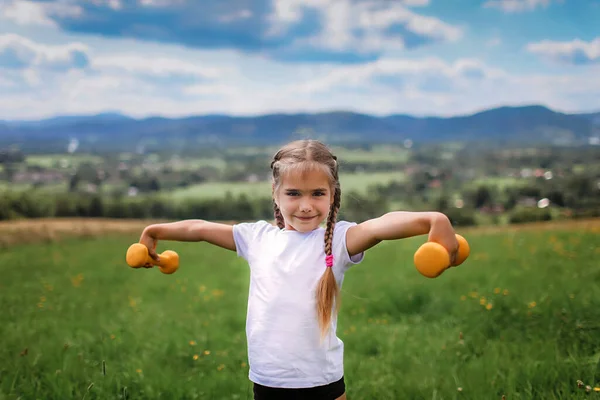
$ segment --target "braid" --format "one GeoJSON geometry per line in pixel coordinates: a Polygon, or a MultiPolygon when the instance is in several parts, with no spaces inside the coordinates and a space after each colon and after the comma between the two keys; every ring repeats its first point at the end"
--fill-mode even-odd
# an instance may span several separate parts
{"type": "Polygon", "coordinates": [[[277,225],[280,229],[283,229],[285,226],[284,220],[280,210],[276,203],[273,200],[274,215],[277,225]]]}
{"type": "MultiPolygon", "coordinates": [[[[328,332],[332,316],[332,310],[335,305],[335,312],[337,313],[339,309],[339,289],[333,272],[331,267],[326,267],[324,272],[318,284],[316,292],[317,302],[317,314],[322,337],[328,332]]],[[[341,201],[341,191],[339,187],[335,187],[334,197],[327,220],[327,223],[324,236],[325,243],[324,247],[326,256],[332,256],[332,250],[333,234],[341,201]]]]}
{"type": "Polygon", "coordinates": [[[332,247],[333,233],[334,230],[338,212],[340,207],[340,194],[341,190],[339,188],[335,188],[334,197],[332,205],[331,205],[327,221],[325,233],[325,251],[326,255],[331,255],[332,251],[332,247]]]}
{"type": "MultiPolygon", "coordinates": [[[[276,203],[274,197],[273,200],[274,217],[278,227],[282,230],[285,226],[284,219],[279,208],[276,203]]],[[[274,176],[276,173],[277,165],[276,165],[278,161],[279,161],[281,156],[280,155],[281,151],[279,151],[274,157],[270,165],[271,171],[272,169],[274,176]]]]}

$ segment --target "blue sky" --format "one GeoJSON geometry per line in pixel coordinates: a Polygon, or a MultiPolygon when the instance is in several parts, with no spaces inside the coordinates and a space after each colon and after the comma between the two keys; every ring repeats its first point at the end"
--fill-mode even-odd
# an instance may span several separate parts
{"type": "Polygon", "coordinates": [[[212,113],[239,115],[346,110],[373,114],[462,115],[501,105],[542,104],[561,112],[600,112],[600,0],[175,0],[0,0],[0,119],[35,119],[58,115],[87,114],[116,111],[135,117],[158,115],[174,117],[212,113]]]}

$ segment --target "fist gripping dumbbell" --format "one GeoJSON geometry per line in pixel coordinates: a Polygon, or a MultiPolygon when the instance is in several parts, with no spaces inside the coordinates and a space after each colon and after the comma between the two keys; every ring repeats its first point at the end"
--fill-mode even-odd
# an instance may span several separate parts
{"type": "MultiPolygon", "coordinates": [[[[427,242],[421,246],[414,254],[414,263],[418,271],[423,275],[430,278],[434,278],[438,276],[451,266],[450,259],[450,255],[446,249],[440,244],[433,242],[427,242]]],[[[468,243],[465,238],[460,235],[456,234],[459,245],[454,265],[460,265],[466,260],[470,253],[470,248],[468,243]]]]}
{"type": "Polygon", "coordinates": [[[140,243],[134,243],[128,249],[126,255],[126,261],[129,266],[133,268],[140,268],[147,264],[155,265],[159,267],[160,271],[165,274],[173,274],[179,267],[179,257],[177,253],[171,250],[167,250],[160,254],[158,262],[153,259],[149,256],[148,249],[146,246],[140,243]]]}

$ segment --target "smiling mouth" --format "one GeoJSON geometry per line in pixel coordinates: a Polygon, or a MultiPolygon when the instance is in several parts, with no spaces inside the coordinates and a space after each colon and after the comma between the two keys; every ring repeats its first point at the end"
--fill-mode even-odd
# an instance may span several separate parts
{"type": "Polygon", "coordinates": [[[296,218],[301,219],[299,220],[307,221],[312,219],[316,217],[317,216],[305,217],[301,217],[297,216],[296,218]]]}

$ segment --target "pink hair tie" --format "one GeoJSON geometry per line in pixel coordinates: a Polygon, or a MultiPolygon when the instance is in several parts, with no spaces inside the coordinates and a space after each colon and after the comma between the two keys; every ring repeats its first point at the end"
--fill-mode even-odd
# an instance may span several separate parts
{"type": "Polygon", "coordinates": [[[333,255],[327,255],[326,258],[326,266],[328,267],[332,267],[333,265],[333,255]]]}

